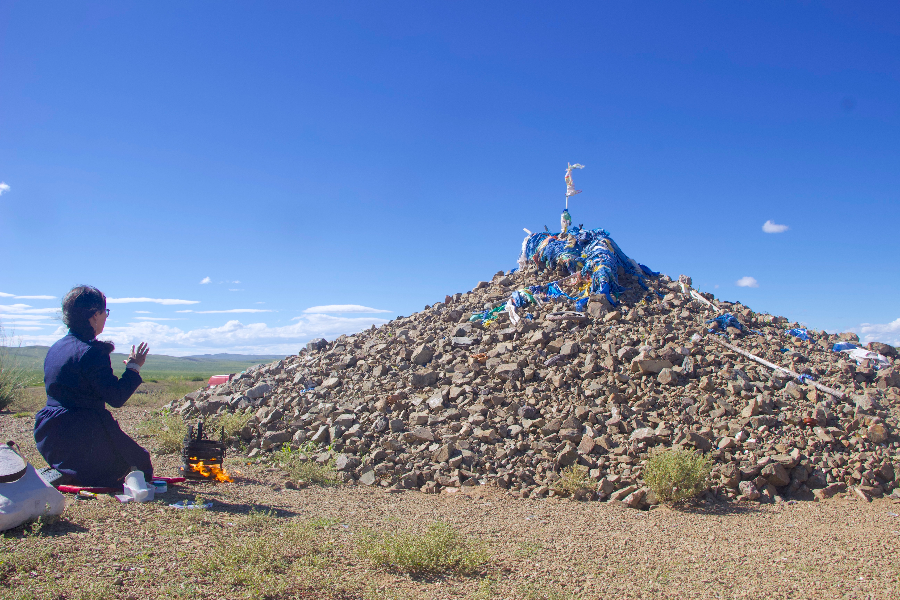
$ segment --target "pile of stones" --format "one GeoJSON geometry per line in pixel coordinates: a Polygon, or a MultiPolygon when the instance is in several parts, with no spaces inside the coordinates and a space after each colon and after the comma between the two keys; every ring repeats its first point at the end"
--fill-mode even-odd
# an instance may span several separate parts
{"type": "Polygon", "coordinates": [[[629,290],[614,307],[602,296],[592,297],[584,313],[566,311],[571,305],[553,302],[518,310],[523,318],[513,325],[508,314],[486,327],[470,320],[472,314],[504,304],[514,290],[546,281],[549,274],[530,270],[513,274],[500,273],[466,293],[458,293],[415,314],[354,335],[311,341],[298,355],[245,371],[223,384],[188,394],[168,407],[190,420],[225,412],[253,411],[249,422],[231,442],[256,457],[288,445],[306,452],[317,444],[309,459],[332,463],[345,482],[435,493],[463,486],[493,485],[521,498],[565,494],[558,482],[577,464],[591,482],[581,497],[617,501],[641,509],[657,501],[644,483],[641,472],[652,453],[661,448],[695,449],[707,455],[714,463],[709,493],[720,499],[772,501],[823,498],[845,491],[867,499],[898,491],[898,418],[900,414],[900,358],[895,347],[874,343],[868,346],[893,361],[890,368],[866,369],[831,347],[838,341],[859,341],[854,333],[810,332],[806,342],[786,333],[798,324],[705,294],[690,296],[690,278],[653,277],[647,291],[626,275],[622,281],[629,290]],[[714,334],[761,358],[809,377],[842,393],[840,399],[715,343],[714,334]],[[718,311],[736,316],[745,329],[710,332],[708,321],[718,311]]]}

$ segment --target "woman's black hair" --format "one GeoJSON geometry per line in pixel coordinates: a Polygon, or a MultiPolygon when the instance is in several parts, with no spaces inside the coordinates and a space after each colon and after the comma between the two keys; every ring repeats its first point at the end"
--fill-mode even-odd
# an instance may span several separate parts
{"type": "MultiPolygon", "coordinates": [[[[62,318],[64,323],[76,337],[86,342],[95,339],[95,333],[89,319],[100,311],[106,310],[106,297],[100,290],[92,286],[81,285],[73,288],[67,293],[62,302],[62,318]]],[[[109,342],[102,342],[110,347],[111,353],[115,346],[109,342]]]]}

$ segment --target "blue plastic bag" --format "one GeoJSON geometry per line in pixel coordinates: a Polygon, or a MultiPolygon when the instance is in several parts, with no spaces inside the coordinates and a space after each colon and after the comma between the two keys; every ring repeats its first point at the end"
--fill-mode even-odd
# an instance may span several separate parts
{"type": "Polygon", "coordinates": [[[809,337],[806,328],[795,328],[788,331],[788,334],[793,336],[799,339],[804,341],[808,341],[809,337]]]}
{"type": "Polygon", "coordinates": [[[848,342],[840,342],[833,345],[832,352],[838,352],[846,350],[850,350],[858,348],[859,346],[855,344],[848,342]]]}

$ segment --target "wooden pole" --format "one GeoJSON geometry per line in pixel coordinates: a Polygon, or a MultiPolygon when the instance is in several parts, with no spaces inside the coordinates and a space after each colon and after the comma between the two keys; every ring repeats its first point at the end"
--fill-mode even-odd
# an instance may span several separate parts
{"type": "MultiPolygon", "coordinates": [[[[712,335],[707,338],[737,353],[776,371],[781,371],[787,373],[802,383],[801,375],[782,366],[776,365],[719,338],[718,336],[712,335]]],[[[847,395],[837,390],[833,389],[811,380],[807,382],[818,390],[831,395],[842,401],[847,401],[847,395]]]]}

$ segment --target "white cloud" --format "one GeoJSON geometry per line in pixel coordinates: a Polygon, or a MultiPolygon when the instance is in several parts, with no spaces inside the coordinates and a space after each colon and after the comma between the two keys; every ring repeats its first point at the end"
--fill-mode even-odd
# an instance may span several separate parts
{"type": "MultiPolygon", "coordinates": [[[[296,354],[309,339],[320,337],[332,339],[338,335],[356,333],[371,326],[387,323],[385,319],[373,316],[359,317],[345,317],[326,315],[309,315],[298,322],[285,326],[271,327],[264,323],[243,324],[236,320],[232,320],[219,327],[208,327],[185,331],[175,326],[148,321],[132,323],[122,327],[108,327],[99,338],[114,341],[121,350],[145,340],[150,345],[152,353],[180,356],[221,352],[255,354],[296,354]]],[[[52,334],[26,334],[21,336],[23,343],[32,344],[51,345],[66,333],[66,328],[60,327],[52,334]]]]}
{"type": "Polygon", "coordinates": [[[246,291],[243,289],[237,289],[231,288],[227,291],[234,292],[239,292],[246,291]]]}
{"type": "Polygon", "coordinates": [[[55,296],[43,295],[17,295],[1,292],[0,293],[0,297],[3,297],[19,299],[44,300],[51,300],[56,298],[55,296]]]}
{"type": "Polygon", "coordinates": [[[745,276],[736,281],[736,285],[740,287],[758,288],[759,284],[755,278],[749,276],[745,276]]]}
{"type": "Polygon", "coordinates": [[[6,313],[18,315],[25,314],[47,314],[59,312],[59,309],[54,307],[50,308],[33,308],[29,305],[23,304],[14,304],[10,305],[0,305],[0,314],[6,313]]]}
{"type": "MultiPolygon", "coordinates": [[[[47,322],[40,322],[32,320],[11,320],[7,321],[0,321],[0,325],[4,327],[15,326],[27,326],[33,329],[39,329],[39,328],[53,325],[53,323],[47,322]]],[[[17,316],[16,319],[20,319],[17,316]]]]}
{"type": "Polygon", "coordinates": [[[198,283],[203,284],[210,284],[212,280],[211,279],[209,276],[206,276],[198,283]]]}
{"type": "Polygon", "coordinates": [[[10,190],[10,186],[4,182],[0,182],[0,195],[10,190]]]}
{"type": "MultiPolygon", "coordinates": [[[[11,315],[11,319],[12,318],[19,320],[25,320],[34,321],[43,320],[51,318],[49,314],[30,314],[16,313],[11,315]]],[[[1,317],[6,315],[6,312],[0,315],[1,317]]]]}
{"type": "Polygon", "coordinates": [[[136,303],[155,303],[165,305],[187,305],[200,303],[197,301],[176,299],[160,299],[141,297],[136,298],[108,298],[106,303],[113,304],[136,303]]]}
{"type": "Polygon", "coordinates": [[[153,317],[133,317],[137,320],[156,321],[165,321],[186,320],[181,318],[175,318],[153,317]]]}
{"type": "Polygon", "coordinates": [[[861,340],[866,343],[876,341],[889,344],[895,346],[900,346],[900,317],[892,322],[885,324],[875,324],[865,323],[861,324],[858,331],[861,335],[861,340]]]}
{"type": "Polygon", "coordinates": [[[136,310],[135,313],[136,314],[152,314],[151,311],[140,310],[136,310]]]}
{"type": "Polygon", "coordinates": [[[762,230],[767,233],[781,233],[786,231],[790,228],[787,225],[777,224],[770,220],[768,220],[762,225],[762,230]]]}
{"type": "Polygon", "coordinates": [[[273,310],[257,309],[237,309],[219,310],[197,311],[191,310],[179,310],[175,312],[182,313],[207,314],[223,314],[246,313],[263,313],[274,312],[273,310]]]}
{"type": "Polygon", "coordinates": [[[358,305],[347,304],[345,305],[330,305],[316,306],[305,309],[302,313],[309,314],[349,313],[390,313],[393,311],[379,309],[358,305]]]}

